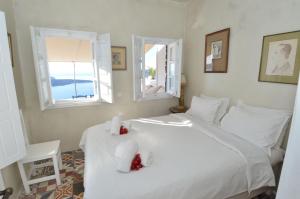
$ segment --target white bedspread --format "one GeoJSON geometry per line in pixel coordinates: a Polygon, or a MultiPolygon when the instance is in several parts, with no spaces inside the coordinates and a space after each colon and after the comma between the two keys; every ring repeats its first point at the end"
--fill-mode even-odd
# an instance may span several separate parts
{"type": "Polygon", "coordinates": [[[132,120],[132,125],[133,129],[128,135],[122,136],[111,136],[105,129],[105,125],[101,124],[90,128],[85,131],[80,142],[80,146],[85,152],[85,172],[84,179],[85,193],[84,197],[88,199],[223,199],[245,191],[250,191],[263,186],[274,186],[275,182],[273,173],[270,162],[266,154],[262,150],[246,141],[232,135],[224,132],[216,127],[210,126],[203,122],[196,121],[184,114],[177,114],[159,117],[132,120]],[[147,167],[135,172],[125,173],[117,173],[113,156],[116,145],[121,142],[128,139],[133,139],[137,141],[140,147],[144,148],[153,152],[154,161],[151,167],[147,167]]]}

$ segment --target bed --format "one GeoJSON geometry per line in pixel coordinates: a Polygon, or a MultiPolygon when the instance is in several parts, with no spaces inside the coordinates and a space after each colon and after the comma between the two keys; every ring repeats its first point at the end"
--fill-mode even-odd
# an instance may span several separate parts
{"type": "MultiPolygon", "coordinates": [[[[159,117],[131,120],[133,128],[129,134],[121,136],[112,136],[106,130],[105,124],[99,124],[88,129],[84,132],[79,145],[85,153],[85,169],[84,182],[85,192],[84,197],[88,199],[104,198],[109,199],[188,199],[213,199],[236,198],[246,198],[251,194],[259,193],[275,186],[275,180],[269,157],[262,149],[238,137],[223,131],[217,127],[195,119],[186,114],[172,114],[159,117]],[[140,147],[151,150],[154,156],[153,165],[131,173],[117,173],[113,154],[116,147],[119,143],[129,139],[136,140],[140,147]]],[[[275,155],[274,164],[282,160],[281,155],[275,155]]]]}

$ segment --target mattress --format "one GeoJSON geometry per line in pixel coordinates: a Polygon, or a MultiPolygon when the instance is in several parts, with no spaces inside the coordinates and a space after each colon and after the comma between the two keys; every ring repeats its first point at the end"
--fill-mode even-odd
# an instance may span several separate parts
{"type": "Polygon", "coordinates": [[[261,187],[270,186],[274,186],[275,182],[269,158],[265,152],[252,144],[233,135],[224,132],[218,128],[192,118],[184,114],[176,114],[151,118],[143,118],[135,120],[131,120],[133,128],[129,134],[124,136],[112,136],[105,129],[105,124],[97,125],[86,130],[83,135],[79,146],[85,151],[85,171],[84,182],[85,192],[84,197],[88,199],[104,198],[109,199],[198,199],[220,199],[230,197],[246,191],[250,192],[261,187]],[[118,144],[129,139],[137,140],[140,148],[152,151],[154,158],[153,165],[134,172],[126,173],[120,173],[116,171],[116,167],[113,155],[115,149],[118,144]]]}

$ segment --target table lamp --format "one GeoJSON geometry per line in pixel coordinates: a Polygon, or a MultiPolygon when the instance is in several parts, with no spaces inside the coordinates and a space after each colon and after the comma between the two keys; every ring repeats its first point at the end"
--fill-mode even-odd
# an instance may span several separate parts
{"type": "Polygon", "coordinates": [[[184,88],[186,84],[186,79],[184,74],[181,74],[181,89],[180,93],[179,104],[177,108],[179,111],[185,111],[184,96],[184,88]]]}

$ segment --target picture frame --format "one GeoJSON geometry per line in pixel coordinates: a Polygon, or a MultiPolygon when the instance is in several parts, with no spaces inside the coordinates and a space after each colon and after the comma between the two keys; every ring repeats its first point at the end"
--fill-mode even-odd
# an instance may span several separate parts
{"type": "Polygon", "coordinates": [[[292,84],[296,85],[298,83],[300,66],[300,31],[292,31],[294,32],[289,32],[270,35],[267,35],[263,37],[260,65],[258,81],[261,82],[282,83],[285,84],[292,84]]]}
{"type": "Polygon", "coordinates": [[[12,37],[11,33],[7,33],[9,46],[10,51],[11,61],[12,67],[14,67],[14,63],[13,52],[12,37]]]}
{"type": "Polygon", "coordinates": [[[112,46],[112,70],[127,70],[127,66],[126,53],[126,47],[118,46],[112,46]]]}
{"type": "Polygon", "coordinates": [[[230,32],[230,28],[227,28],[222,30],[208,34],[206,35],[205,40],[205,49],[204,68],[204,73],[227,73],[228,64],[229,46],[230,32]]]}

